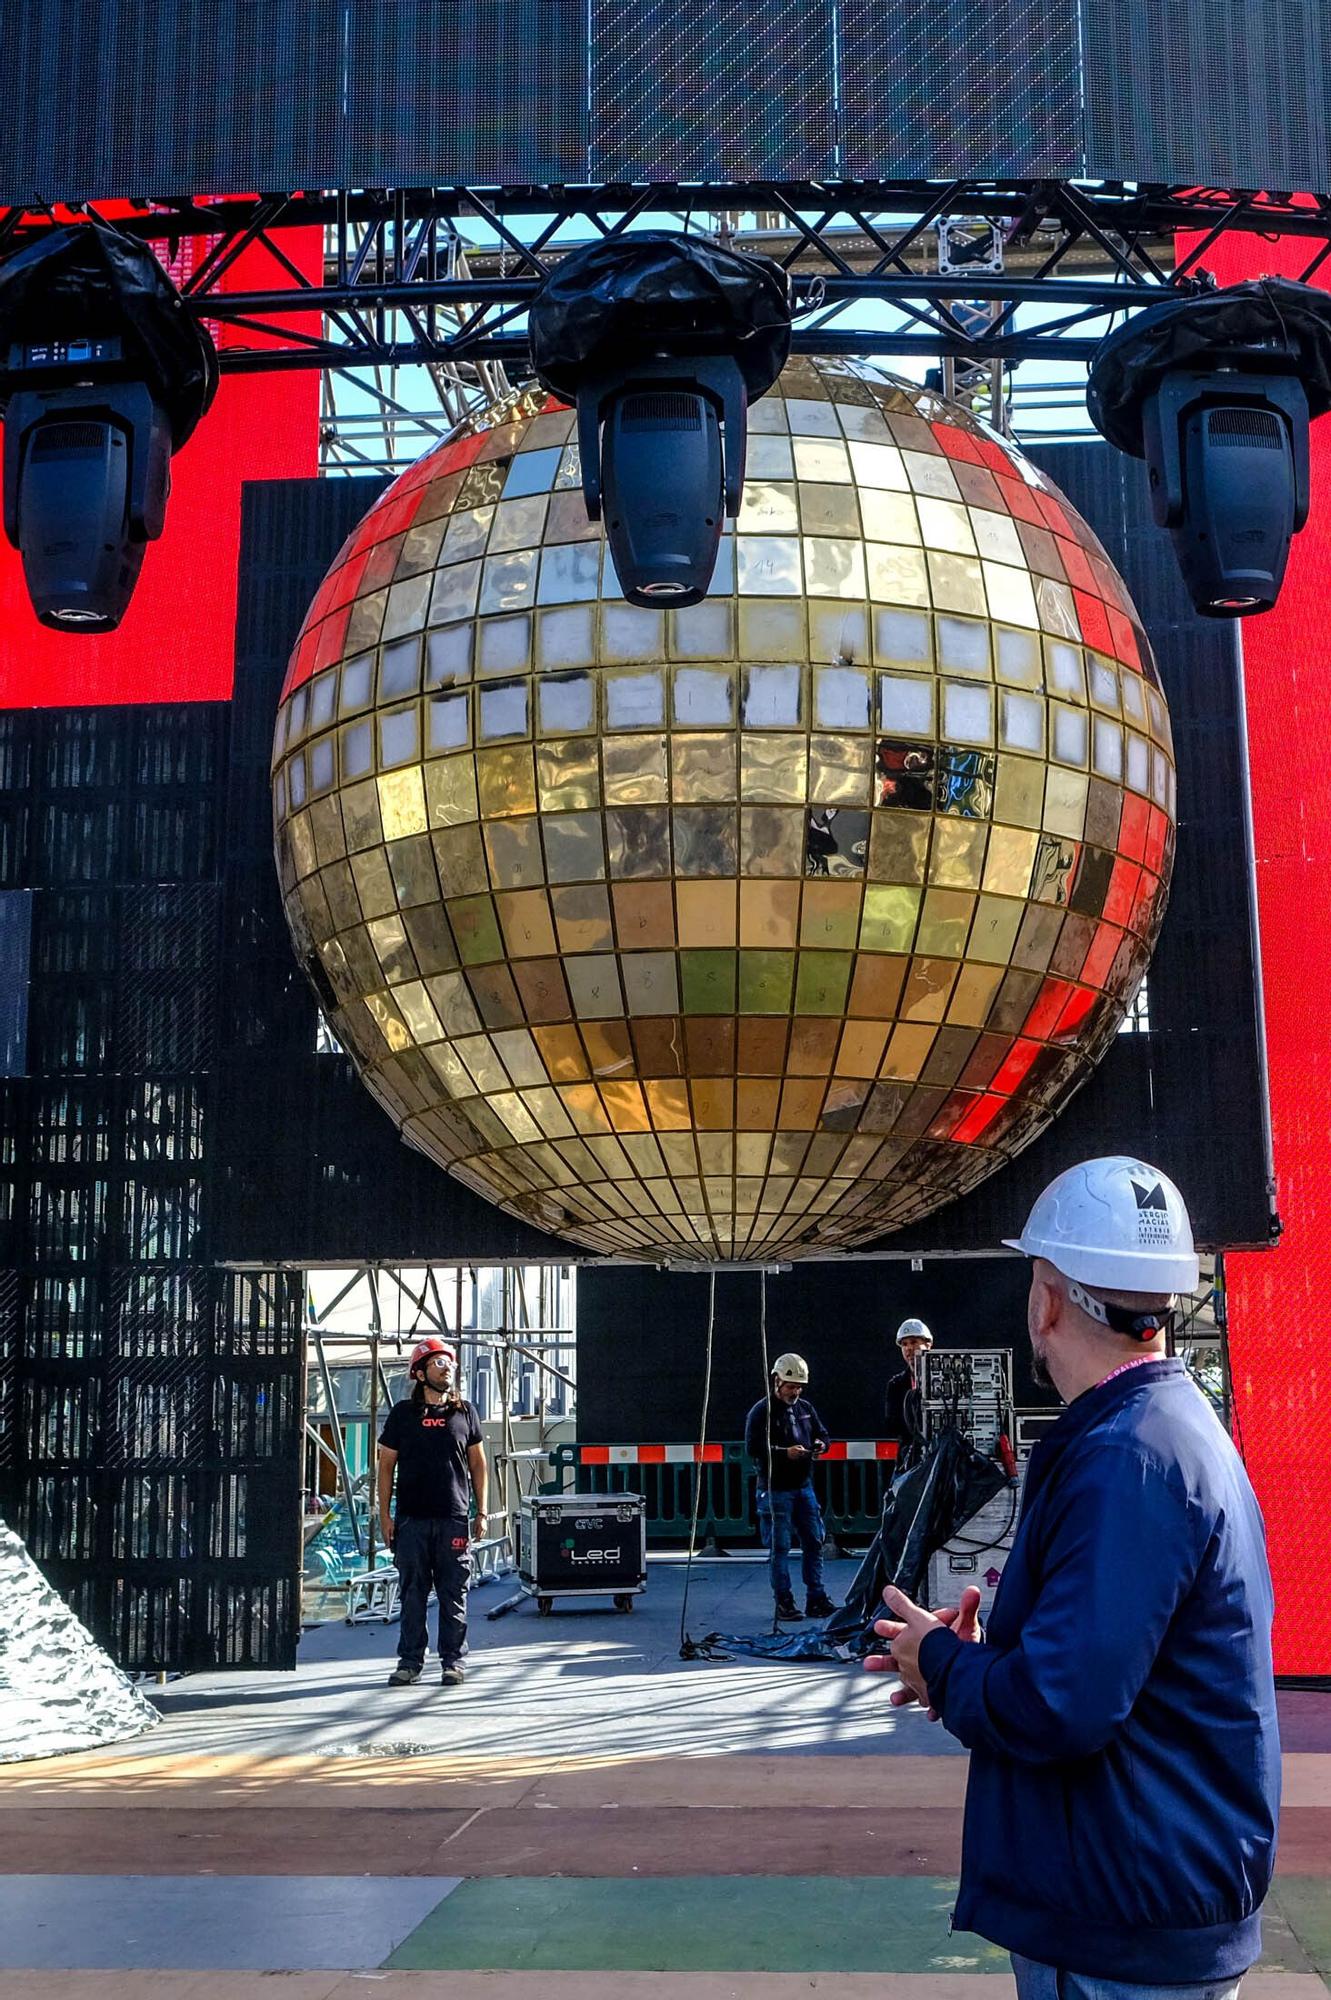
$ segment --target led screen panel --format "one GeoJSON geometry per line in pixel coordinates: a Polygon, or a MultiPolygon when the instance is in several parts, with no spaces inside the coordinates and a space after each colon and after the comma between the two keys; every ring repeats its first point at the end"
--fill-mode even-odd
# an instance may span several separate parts
{"type": "Polygon", "coordinates": [[[1324,189],[1328,182],[1327,19],[1323,0],[706,0],[395,0],[390,10],[379,0],[0,0],[11,116],[0,140],[0,203],[180,194],[230,188],[395,187],[685,180],[1110,177],[1234,186],[1324,189]]]}
{"type": "Polygon", "coordinates": [[[1331,177],[1327,62],[1331,57],[1331,17],[1323,0],[1093,0],[1082,0],[1086,71],[1086,172],[1091,176],[1290,190],[1325,189],[1331,177]]]}

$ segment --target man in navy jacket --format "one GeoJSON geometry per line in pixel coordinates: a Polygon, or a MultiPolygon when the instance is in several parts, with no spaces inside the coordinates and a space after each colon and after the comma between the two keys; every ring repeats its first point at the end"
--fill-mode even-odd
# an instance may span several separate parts
{"type": "Polygon", "coordinates": [[[812,1481],[813,1462],[829,1447],[829,1433],[805,1392],[809,1381],[809,1367],[800,1355],[786,1352],[772,1364],[770,1396],[751,1407],[745,1423],[745,1449],[757,1472],[756,1504],[762,1539],[771,1552],[771,1573],[776,1620],[798,1621],[802,1615],[793,1597],[788,1557],[795,1539],[800,1543],[807,1618],[828,1617],[836,1608],[827,1595],[823,1575],[824,1524],[812,1481]]]}
{"type": "Polygon", "coordinates": [[[1021,2000],[1109,2000],[1168,1988],[1176,2000],[1228,1997],[1261,1950],[1259,1911],[1273,1870],[1281,1775],[1270,1645],[1272,1599],[1262,1519],[1241,1460],[1201,1394],[1163,1347],[1176,1292],[1195,1288],[1199,1275],[1187,1213],[1173,1183],[1143,1162],[1118,1158],[1088,1162],[1060,1176],[1037,1201],[1017,1247],[1033,1259],[1028,1324],[1037,1375],[1049,1378],[1069,1407],[1030,1456],[1018,1533],[982,1640],[974,1619],[978,1593],[934,1617],[891,1588],[884,1595],[894,1617],[877,1623],[902,1682],[892,1701],[920,1700],[971,1752],[960,1891],[953,1920],[1010,1950],[1021,2000]]]}

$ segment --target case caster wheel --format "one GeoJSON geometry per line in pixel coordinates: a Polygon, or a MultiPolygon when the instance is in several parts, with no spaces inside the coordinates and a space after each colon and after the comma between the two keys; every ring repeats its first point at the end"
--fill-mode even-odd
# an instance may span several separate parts
{"type": "Polygon", "coordinates": [[[551,1596],[545,1595],[538,1595],[536,1602],[539,1616],[546,1617],[551,1615],[553,1607],[553,1600],[551,1596]]]}
{"type": "Polygon", "coordinates": [[[633,1596],[629,1594],[616,1594],[613,1599],[614,1608],[618,1613],[631,1613],[633,1608],[633,1596]]]}

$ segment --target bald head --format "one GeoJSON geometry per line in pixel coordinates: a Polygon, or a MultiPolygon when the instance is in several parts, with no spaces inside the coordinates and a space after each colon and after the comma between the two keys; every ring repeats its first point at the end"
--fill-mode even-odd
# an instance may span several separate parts
{"type": "Polygon", "coordinates": [[[1163,1327],[1146,1338],[1116,1330],[1098,1318],[1096,1309],[1115,1308],[1114,1317],[1166,1318],[1174,1301],[1167,1295],[1140,1294],[1080,1287],[1043,1257],[1033,1258],[1028,1310],[1028,1325],[1037,1380],[1052,1384],[1068,1403],[1128,1361],[1165,1356],[1166,1334],[1163,1327]]]}

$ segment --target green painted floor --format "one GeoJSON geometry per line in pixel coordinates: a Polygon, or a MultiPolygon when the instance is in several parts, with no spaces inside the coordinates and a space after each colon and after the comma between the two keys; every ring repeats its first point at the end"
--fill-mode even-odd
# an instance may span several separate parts
{"type": "MultiPolygon", "coordinates": [[[[957,1973],[1006,1972],[1007,1955],[973,1934],[947,1932],[956,1883],[946,1878],[809,1878],[689,1877],[642,1879],[501,1878],[465,1880],[421,1922],[385,1963],[386,1970],[612,1970],[957,1973]]],[[[1265,1909],[1263,1970],[1331,1975],[1331,1881],[1282,1877],[1265,1909]]]]}

